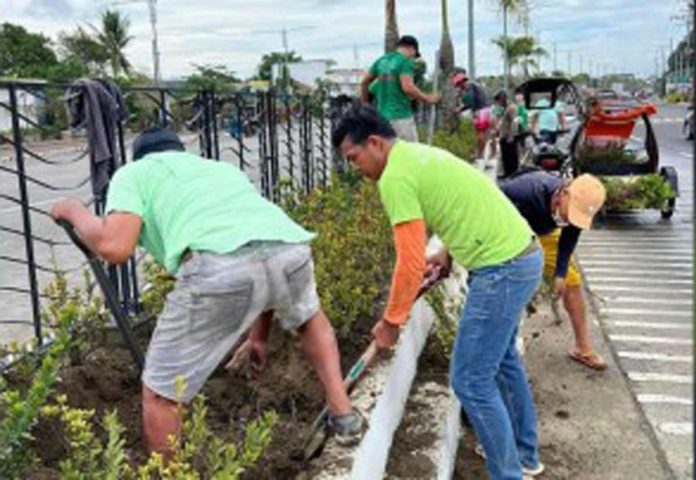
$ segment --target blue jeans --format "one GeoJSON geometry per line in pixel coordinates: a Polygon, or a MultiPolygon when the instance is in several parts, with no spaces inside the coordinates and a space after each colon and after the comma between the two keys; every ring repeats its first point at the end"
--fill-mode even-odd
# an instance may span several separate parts
{"type": "Polygon", "coordinates": [[[497,266],[486,267],[470,272],[468,297],[461,318],[452,356],[451,372],[452,386],[466,413],[486,454],[486,466],[491,480],[522,480],[522,465],[534,469],[538,464],[536,414],[524,367],[516,349],[516,341],[519,320],[526,305],[531,299],[541,279],[543,262],[541,249],[497,266]]]}

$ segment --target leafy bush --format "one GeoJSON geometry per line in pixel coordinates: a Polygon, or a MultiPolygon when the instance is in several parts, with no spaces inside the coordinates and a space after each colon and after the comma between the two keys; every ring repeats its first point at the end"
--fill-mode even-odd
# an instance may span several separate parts
{"type": "Polygon", "coordinates": [[[291,209],[290,213],[293,218],[308,229],[319,234],[312,244],[312,250],[315,263],[315,277],[322,306],[341,337],[348,337],[356,320],[362,317],[373,317],[375,304],[381,298],[382,288],[389,280],[394,259],[391,230],[375,186],[364,181],[346,182],[334,177],[328,188],[314,191],[291,209]]]}
{"type": "Polygon", "coordinates": [[[122,437],[124,430],[118,419],[116,412],[105,414],[102,427],[107,434],[104,442],[95,430],[94,411],[69,407],[65,396],[59,397],[57,404],[44,407],[43,414],[51,417],[59,417],[64,425],[69,447],[69,456],[60,462],[61,479],[69,480],[110,479],[117,480],[153,479],[174,480],[217,479],[232,480],[238,479],[246,468],[255,464],[270,442],[272,429],[277,420],[275,412],[267,412],[260,418],[249,423],[246,428],[245,440],[241,446],[226,441],[211,432],[206,421],[207,410],[204,398],[199,395],[194,401],[183,423],[181,436],[170,439],[173,453],[172,459],[167,464],[159,454],[153,453],[143,465],[132,467],[124,447],[126,443],[122,437]]]}
{"type": "Polygon", "coordinates": [[[466,296],[466,289],[462,286],[458,296],[454,297],[449,296],[444,285],[440,283],[431,288],[425,295],[425,299],[432,309],[435,315],[435,324],[434,333],[439,347],[448,360],[451,356],[462,310],[466,296]]]}
{"type": "Polygon", "coordinates": [[[638,155],[636,151],[628,149],[624,149],[620,143],[609,145],[605,147],[593,147],[585,145],[579,151],[574,165],[582,169],[583,166],[600,165],[631,164],[644,163],[648,161],[645,155],[638,155]]]}
{"type": "MultiPolygon", "coordinates": [[[[55,339],[46,352],[38,369],[34,374],[31,383],[25,392],[13,389],[5,389],[0,396],[0,478],[7,479],[19,478],[22,472],[34,462],[35,454],[27,445],[32,438],[31,430],[38,420],[41,409],[53,392],[59,370],[70,342],[70,329],[76,320],[79,311],[76,304],[70,302],[58,313],[55,339]]],[[[0,378],[0,385],[5,382],[0,378]]]]}
{"type": "MultiPolygon", "coordinates": [[[[470,163],[474,162],[474,154],[476,146],[476,134],[471,120],[465,119],[460,122],[459,130],[453,133],[450,132],[445,129],[439,129],[434,132],[433,136],[432,145],[447,150],[456,156],[470,163]]],[[[420,136],[421,140],[426,140],[427,136],[427,132],[421,131],[420,136]]]]}
{"type": "Polygon", "coordinates": [[[606,189],[607,195],[604,209],[608,211],[621,211],[651,208],[659,209],[669,200],[675,198],[675,193],[667,181],[661,176],[657,174],[652,174],[628,178],[620,177],[599,177],[606,189]]]}

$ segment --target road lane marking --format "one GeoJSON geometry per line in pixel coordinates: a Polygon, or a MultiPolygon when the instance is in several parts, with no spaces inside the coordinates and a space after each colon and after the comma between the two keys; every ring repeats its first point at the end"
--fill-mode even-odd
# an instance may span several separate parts
{"type": "Polygon", "coordinates": [[[685,375],[669,374],[657,373],[635,372],[626,372],[630,380],[637,382],[662,382],[682,384],[691,384],[693,379],[692,375],[685,375]]]}
{"type": "Polygon", "coordinates": [[[610,322],[612,326],[625,328],[628,327],[632,327],[648,329],[667,329],[686,330],[690,331],[692,329],[692,325],[688,323],[672,323],[666,322],[664,323],[654,322],[624,321],[614,321],[610,322]]]}
{"type": "Polygon", "coordinates": [[[674,404],[691,406],[693,403],[692,399],[683,397],[674,396],[658,394],[638,394],[637,398],[640,403],[647,404],[674,404]]]}
{"type": "Polygon", "coordinates": [[[656,337],[652,336],[632,335],[614,334],[610,333],[609,336],[613,341],[628,342],[641,343],[660,344],[683,345],[691,345],[693,341],[689,338],[656,337]]]}
{"type": "Polygon", "coordinates": [[[618,351],[618,357],[633,360],[648,360],[662,362],[692,363],[693,359],[691,356],[681,355],[670,355],[658,353],[639,352],[629,351],[618,351]]]}

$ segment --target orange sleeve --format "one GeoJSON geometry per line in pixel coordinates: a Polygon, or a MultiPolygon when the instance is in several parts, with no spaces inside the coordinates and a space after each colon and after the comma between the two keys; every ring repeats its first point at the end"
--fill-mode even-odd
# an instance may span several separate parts
{"type": "Polygon", "coordinates": [[[393,229],[396,252],[396,262],[393,273],[389,299],[384,317],[390,324],[401,325],[406,323],[411,309],[421,285],[426,266],[425,254],[426,238],[426,228],[424,220],[415,220],[396,225],[393,229]]]}

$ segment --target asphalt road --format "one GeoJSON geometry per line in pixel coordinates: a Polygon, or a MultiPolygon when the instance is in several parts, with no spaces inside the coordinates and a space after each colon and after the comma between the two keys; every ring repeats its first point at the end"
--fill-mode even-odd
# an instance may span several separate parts
{"type": "MultiPolygon", "coordinates": [[[[596,295],[595,304],[599,310],[601,327],[632,393],[644,416],[651,436],[663,458],[678,479],[692,478],[693,460],[693,185],[693,144],[682,137],[682,124],[686,106],[660,106],[653,123],[660,151],[660,166],[674,165],[679,175],[679,194],[674,215],[670,220],[663,220],[657,210],[602,217],[593,230],[582,235],[578,251],[581,266],[586,276],[589,289],[596,295]]],[[[638,127],[634,135],[639,138],[644,135],[644,129],[638,127]]]]}

